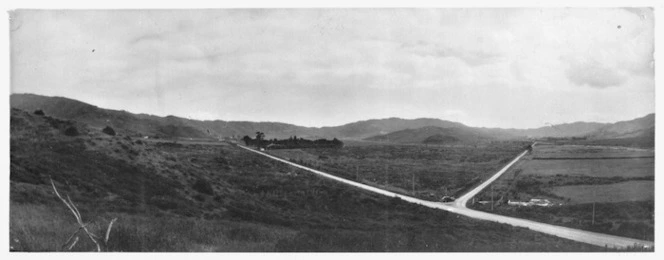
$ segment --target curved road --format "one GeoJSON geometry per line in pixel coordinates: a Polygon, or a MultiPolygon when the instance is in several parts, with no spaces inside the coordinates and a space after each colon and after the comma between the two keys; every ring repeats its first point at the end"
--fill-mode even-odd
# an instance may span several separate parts
{"type": "Polygon", "coordinates": [[[654,242],[610,235],[542,223],[529,220],[499,215],[473,210],[466,207],[467,201],[489,185],[503,174],[514,164],[529,151],[524,151],[508,164],[486,181],[451,203],[441,203],[428,201],[384,190],[364,184],[345,179],[297,164],[288,161],[238,144],[239,147],[247,150],[310,172],[321,176],[330,179],[349,185],[383,195],[391,197],[397,197],[408,202],[432,208],[439,209],[477,219],[490,221],[508,224],[514,226],[527,228],[536,231],[576,241],[595,245],[603,247],[606,246],[610,248],[624,248],[630,246],[636,246],[650,248],[654,247],[654,242]]]}

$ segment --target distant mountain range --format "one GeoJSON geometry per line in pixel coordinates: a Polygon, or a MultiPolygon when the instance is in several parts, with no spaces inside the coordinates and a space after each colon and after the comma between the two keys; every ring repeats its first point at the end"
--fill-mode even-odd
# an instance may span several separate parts
{"type": "Polygon", "coordinates": [[[373,141],[385,141],[403,143],[436,143],[467,142],[481,140],[498,140],[551,137],[555,138],[576,137],[585,137],[589,139],[654,138],[654,114],[628,121],[624,121],[611,124],[605,123],[579,122],[529,129],[509,129],[472,127],[456,122],[430,118],[408,119],[394,118],[366,120],[333,127],[306,127],[276,122],[263,122],[208,120],[194,120],[171,116],[162,117],[101,108],[75,100],[61,97],[50,97],[31,94],[12,94],[10,98],[11,107],[31,112],[41,109],[47,115],[63,119],[79,121],[98,128],[110,126],[120,133],[131,135],[168,137],[201,138],[240,137],[246,135],[253,136],[256,131],[265,132],[267,138],[283,138],[293,136],[312,138],[366,139],[373,141]]]}
{"type": "Polygon", "coordinates": [[[414,143],[437,144],[445,144],[461,142],[466,143],[478,142],[497,139],[495,137],[481,132],[475,129],[468,127],[452,127],[446,128],[434,126],[425,126],[419,128],[402,130],[383,135],[379,135],[368,138],[365,140],[399,143],[414,143]]]}

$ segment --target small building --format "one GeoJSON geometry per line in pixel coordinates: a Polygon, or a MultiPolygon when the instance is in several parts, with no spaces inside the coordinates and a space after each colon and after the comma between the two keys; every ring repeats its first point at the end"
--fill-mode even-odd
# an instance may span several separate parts
{"type": "Polygon", "coordinates": [[[545,199],[531,199],[530,202],[532,205],[537,206],[542,206],[546,207],[547,206],[551,206],[552,204],[549,200],[545,199]]]}
{"type": "Polygon", "coordinates": [[[530,206],[528,202],[514,201],[508,200],[508,205],[513,206],[530,206]]]}
{"type": "Polygon", "coordinates": [[[538,199],[534,198],[529,201],[526,202],[522,201],[514,201],[508,200],[508,205],[513,206],[536,206],[545,207],[551,206],[555,205],[548,200],[546,199],[538,199]]]}

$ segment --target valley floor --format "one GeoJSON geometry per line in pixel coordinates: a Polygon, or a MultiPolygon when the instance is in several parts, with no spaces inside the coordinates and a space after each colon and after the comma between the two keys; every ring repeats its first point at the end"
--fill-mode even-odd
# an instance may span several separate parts
{"type": "MultiPolygon", "coordinates": [[[[118,218],[110,234],[107,250],[112,251],[199,251],[268,252],[277,251],[392,252],[421,251],[447,252],[602,251],[606,249],[570,241],[511,226],[473,220],[450,213],[426,208],[347,187],[227,144],[214,144],[163,142],[154,143],[119,135],[112,136],[76,123],[12,110],[10,150],[10,247],[16,251],[66,251],[63,245],[77,227],[73,216],[54,194],[49,179],[53,179],[59,191],[71,197],[80,210],[83,220],[94,233],[102,234],[109,219],[118,218]],[[79,129],[74,136],[69,130],[72,126],[79,129]]],[[[91,251],[95,248],[86,236],[79,235],[80,240],[71,251],[91,251]]],[[[489,153],[483,157],[500,162],[489,153]]],[[[467,156],[465,160],[480,160],[467,156]]],[[[352,150],[338,152],[353,154],[352,150]]]]}

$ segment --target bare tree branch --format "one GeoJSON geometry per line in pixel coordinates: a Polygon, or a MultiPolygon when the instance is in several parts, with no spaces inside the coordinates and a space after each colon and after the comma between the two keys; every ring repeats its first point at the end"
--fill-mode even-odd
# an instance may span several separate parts
{"type": "Polygon", "coordinates": [[[77,219],[78,222],[78,218],[76,212],[64,198],[62,198],[62,197],[57,190],[52,179],[50,179],[53,189],[58,198],[69,208],[77,219]]]}
{"type": "MultiPolygon", "coordinates": [[[[78,241],[78,237],[76,235],[83,229],[79,227],[67,240],[61,247],[61,249],[64,249],[71,241],[75,236],[78,241]]],[[[73,245],[69,247],[69,249],[70,251],[73,246],[73,245]]]]}
{"type": "Polygon", "coordinates": [[[80,212],[79,211],[75,205],[71,200],[68,194],[67,197],[69,203],[75,211],[75,214],[78,221],[82,223],[83,222],[81,216],[80,212]]]}
{"type": "Polygon", "coordinates": [[[79,240],[79,237],[77,236],[74,241],[71,245],[71,246],[68,247],[68,250],[71,250],[76,244],[79,240]]]}
{"type": "MultiPolygon", "coordinates": [[[[66,200],[62,197],[55,186],[54,181],[50,178],[51,183],[54,191],[57,196],[69,209],[75,217],[77,222],[79,226],[79,229],[71,235],[67,241],[63,246],[63,248],[75,237],[74,243],[68,247],[69,251],[78,242],[79,238],[77,235],[82,229],[97,247],[97,252],[101,252],[102,250],[101,246],[98,240],[100,238],[88,230],[87,224],[83,223],[81,214],[71,199],[68,195],[66,200]]],[[[114,218],[109,224],[106,234],[105,239],[103,242],[105,248],[108,241],[111,229],[113,224],[118,218],[114,218]]]]}
{"type": "Polygon", "coordinates": [[[111,220],[108,226],[105,238],[105,243],[108,243],[110,232],[114,223],[117,219],[118,218],[115,218],[111,220]]]}

